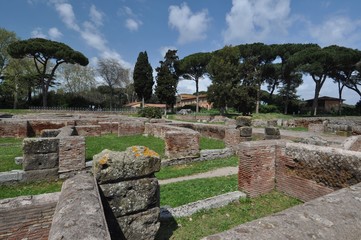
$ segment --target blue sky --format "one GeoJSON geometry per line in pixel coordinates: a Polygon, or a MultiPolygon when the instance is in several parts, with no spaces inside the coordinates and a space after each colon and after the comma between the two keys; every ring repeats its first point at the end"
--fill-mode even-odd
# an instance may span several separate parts
{"type": "MultiPolygon", "coordinates": [[[[91,64],[95,64],[98,58],[110,57],[118,59],[123,65],[132,69],[140,51],[147,51],[150,62],[153,68],[157,68],[165,53],[169,48],[178,50],[178,56],[182,58],[192,53],[213,51],[229,44],[236,45],[245,43],[262,42],[267,44],[278,43],[316,43],[323,47],[334,44],[347,47],[361,49],[361,2],[357,0],[197,0],[190,1],[162,0],[1,0],[0,5],[1,10],[0,19],[0,27],[13,31],[22,39],[27,39],[33,37],[42,37],[62,42],[83,53],[89,58],[91,64]]],[[[308,77],[304,77],[304,83],[298,90],[298,94],[305,99],[313,98],[314,82],[308,77]]],[[[321,96],[330,96],[337,97],[337,86],[328,80],[321,91],[321,96]]],[[[191,93],[196,90],[192,81],[180,81],[177,93],[191,93]]],[[[359,100],[358,95],[348,90],[344,90],[344,97],[347,103],[354,104],[359,100]]],[[[205,90],[210,81],[206,79],[201,82],[200,90],[205,90]]]]}

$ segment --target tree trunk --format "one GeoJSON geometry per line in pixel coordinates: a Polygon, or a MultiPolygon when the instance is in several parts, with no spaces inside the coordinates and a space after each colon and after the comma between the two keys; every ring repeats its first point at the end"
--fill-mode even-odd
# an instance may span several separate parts
{"type": "Polygon", "coordinates": [[[286,96],[284,108],[284,114],[287,115],[288,113],[289,97],[290,85],[290,81],[286,81],[286,96]]]}
{"type": "Polygon", "coordinates": [[[200,112],[199,111],[199,92],[198,94],[199,90],[199,83],[198,78],[195,79],[196,85],[196,113],[200,112]]]}
{"type": "Polygon", "coordinates": [[[142,106],[143,110],[145,106],[145,100],[143,96],[142,98],[142,106]]]}
{"type": "Polygon", "coordinates": [[[316,82],[315,91],[312,107],[312,111],[311,115],[315,116],[317,115],[318,101],[319,93],[321,89],[319,82],[316,82]]]}
{"type": "Polygon", "coordinates": [[[340,81],[337,81],[338,85],[339,100],[338,109],[338,115],[341,115],[342,111],[342,93],[344,86],[344,84],[342,87],[340,81]]]}
{"type": "Polygon", "coordinates": [[[260,88],[261,88],[260,84],[258,84],[257,89],[257,94],[256,99],[257,97],[256,102],[256,109],[255,113],[258,114],[259,112],[260,98],[260,88]]]}
{"type": "Polygon", "coordinates": [[[44,108],[47,107],[47,92],[45,83],[43,83],[42,86],[42,91],[43,97],[42,95],[43,106],[44,108]]]}

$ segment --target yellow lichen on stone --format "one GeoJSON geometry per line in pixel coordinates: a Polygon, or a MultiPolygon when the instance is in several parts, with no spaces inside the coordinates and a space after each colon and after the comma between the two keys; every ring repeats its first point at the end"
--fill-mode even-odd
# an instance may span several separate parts
{"type": "Polygon", "coordinates": [[[99,161],[99,164],[102,165],[108,164],[107,163],[107,162],[109,158],[109,154],[105,154],[99,161]]]}
{"type": "Polygon", "coordinates": [[[135,146],[133,146],[132,149],[133,152],[138,152],[138,148],[135,146]]]}
{"type": "Polygon", "coordinates": [[[159,157],[159,154],[154,151],[149,149],[150,148],[145,147],[144,152],[143,150],[143,155],[149,157],[159,157]]]}

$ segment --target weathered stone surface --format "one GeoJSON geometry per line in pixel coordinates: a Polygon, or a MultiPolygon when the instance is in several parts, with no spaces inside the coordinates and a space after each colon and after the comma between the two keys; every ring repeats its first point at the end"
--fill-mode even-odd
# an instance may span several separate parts
{"type": "Polygon", "coordinates": [[[143,176],[149,176],[156,172],[160,170],[161,161],[158,154],[146,147],[142,146],[134,146],[128,148],[123,152],[118,152],[107,150],[107,149],[98,154],[93,157],[93,172],[95,176],[99,183],[116,182],[122,180],[136,178],[143,176]]]}
{"type": "Polygon", "coordinates": [[[361,135],[357,135],[359,136],[353,136],[346,139],[343,144],[342,143],[344,149],[353,151],[357,151],[361,152],[361,135]]]}
{"type": "Polygon", "coordinates": [[[308,131],[310,132],[323,133],[325,130],[325,126],[327,125],[321,124],[309,124],[308,127],[308,131]]]}
{"type": "Polygon", "coordinates": [[[154,239],[160,225],[159,219],[160,211],[159,207],[155,207],[147,211],[138,213],[133,215],[126,216],[118,218],[117,219],[121,229],[127,239],[148,240],[154,239]]]}
{"type": "Polygon", "coordinates": [[[267,122],[267,126],[272,127],[277,127],[278,122],[276,118],[275,120],[268,120],[267,122]]]}
{"type": "Polygon", "coordinates": [[[42,180],[57,180],[58,178],[58,168],[53,168],[51,169],[32,170],[25,171],[24,175],[23,176],[22,181],[27,182],[42,180]]]}
{"type": "Polygon", "coordinates": [[[58,146],[59,140],[56,138],[25,138],[23,141],[23,150],[24,154],[28,154],[49,153],[56,153],[58,150],[58,146]]]}
{"type": "Polygon", "coordinates": [[[43,130],[42,130],[40,134],[41,136],[42,137],[46,137],[44,138],[51,137],[55,137],[60,133],[60,129],[45,129],[43,130]]]}
{"type": "Polygon", "coordinates": [[[238,116],[236,119],[236,123],[237,127],[251,126],[252,122],[252,118],[248,116],[238,116]]]}
{"type": "Polygon", "coordinates": [[[243,137],[251,137],[252,135],[252,128],[250,127],[241,127],[239,128],[240,136],[243,137]]]}
{"type": "Polygon", "coordinates": [[[198,132],[189,130],[185,132],[179,131],[169,131],[165,132],[164,141],[165,139],[165,156],[168,158],[175,158],[190,157],[199,156],[199,147],[200,135],[198,132]]]}
{"type": "Polygon", "coordinates": [[[90,174],[80,173],[69,179],[64,182],[58,203],[56,207],[49,236],[49,240],[68,239],[111,239],[107,226],[96,183],[90,174]]]}
{"type": "Polygon", "coordinates": [[[301,140],[302,143],[314,145],[323,146],[328,146],[329,144],[326,140],[320,137],[316,136],[312,136],[308,138],[306,138],[301,140]]]}
{"type": "Polygon", "coordinates": [[[142,211],[155,207],[159,207],[159,187],[158,182],[156,178],[145,178],[137,180],[124,181],[116,183],[106,184],[100,185],[103,193],[111,207],[115,217],[119,217],[142,211]]]}
{"type": "Polygon", "coordinates": [[[23,170],[28,171],[28,170],[32,170],[49,169],[58,167],[59,163],[58,153],[46,153],[44,154],[24,154],[23,161],[23,170]]]}
{"type": "Polygon", "coordinates": [[[280,133],[279,128],[273,127],[266,127],[265,130],[265,135],[269,135],[276,136],[280,135],[280,133]]]}
{"type": "Polygon", "coordinates": [[[16,157],[14,158],[15,164],[19,165],[23,164],[23,157],[16,157]]]}
{"type": "Polygon", "coordinates": [[[81,170],[85,168],[85,138],[82,136],[70,136],[68,137],[63,137],[59,139],[59,172],[65,172],[81,170]]]}

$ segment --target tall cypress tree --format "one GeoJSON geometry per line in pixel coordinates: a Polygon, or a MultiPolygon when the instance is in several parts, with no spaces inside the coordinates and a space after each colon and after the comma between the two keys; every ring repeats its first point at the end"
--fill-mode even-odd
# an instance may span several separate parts
{"type": "Polygon", "coordinates": [[[133,74],[134,86],[135,91],[137,94],[138,98],[142,100],[142,105],[144,108],[144,102],[150,99],[152,95],[152,89],[154,82],[152,72],[153,74],[153,70],[148,60],[147,52],[145,51],[139,53],[136,64],[135,65],[133,74]]]}

